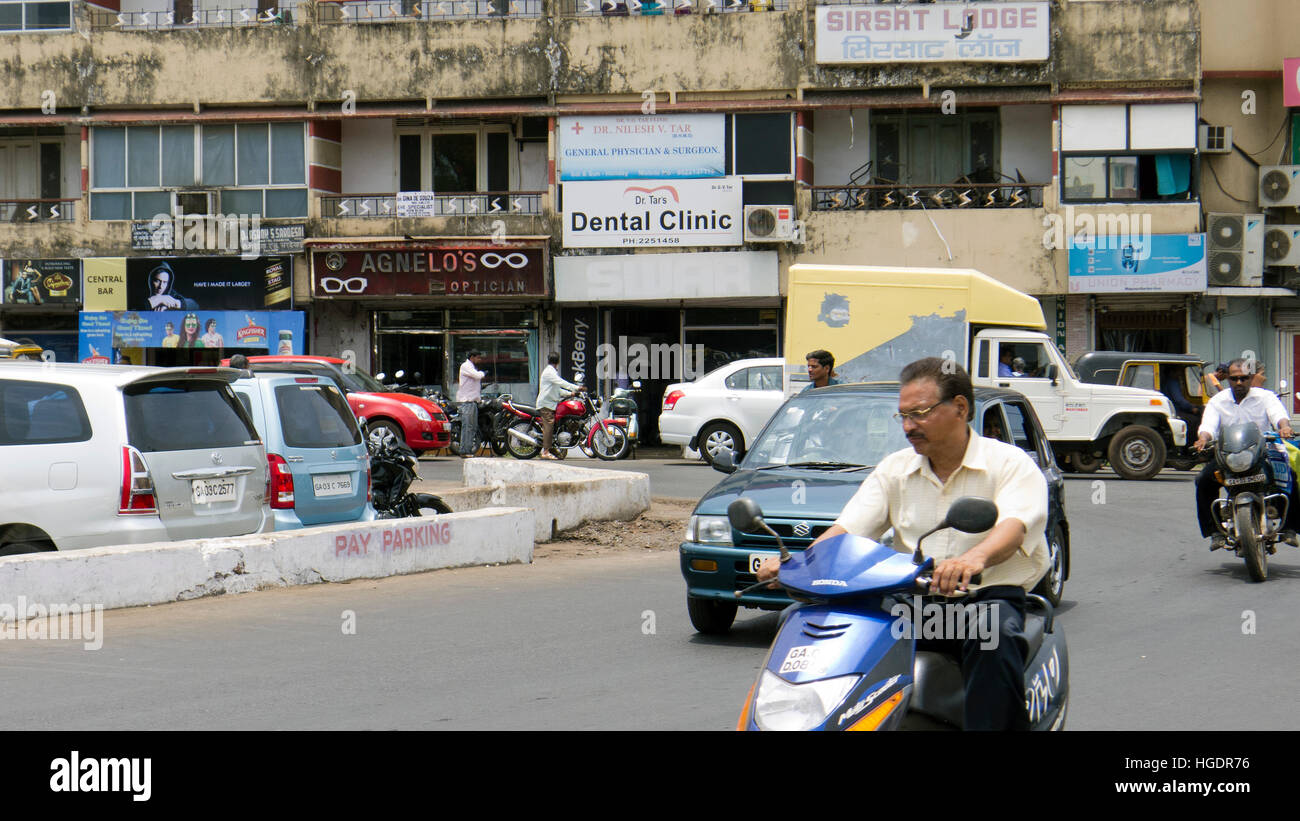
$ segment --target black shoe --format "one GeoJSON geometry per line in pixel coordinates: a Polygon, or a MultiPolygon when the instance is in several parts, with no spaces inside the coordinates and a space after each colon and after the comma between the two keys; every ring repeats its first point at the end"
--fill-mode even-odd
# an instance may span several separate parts
{"type": "Polygon", "coordinates": [[[1221,549],[1227,549],[1227,544],[1226,537],[1221,534],[1215,534],[1211,537],[1210,552],[1221,549]]]}
{"type": "Polygon", "coordinates": [[[1295,530],[1284,530],[1279,533],[1278,541],[1287,543],[1292,546],[1300,547],[1300,537],[1295,530]]]}

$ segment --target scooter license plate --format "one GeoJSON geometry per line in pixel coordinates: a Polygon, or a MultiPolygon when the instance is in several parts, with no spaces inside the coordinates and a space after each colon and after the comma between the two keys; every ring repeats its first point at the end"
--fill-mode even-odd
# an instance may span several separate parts
{"type": "Polygon", "coordinates": [[[823,646],[809,645],[792,647],[788,652],[778,671],[779,674],[796,673],[811,673],[815,674],[821,671],[828,659],[826,652],[829,648],[823,646]]]}
{"type": "Polygon", "coordinates": [[[1224,485],[1229,486],[1247,484],[1262,483],[1266,481],[1266,477],[1264,473],[1260,473],[1254,475],[1243,477],[1230,477],[1224,480],[1224,485]]]}

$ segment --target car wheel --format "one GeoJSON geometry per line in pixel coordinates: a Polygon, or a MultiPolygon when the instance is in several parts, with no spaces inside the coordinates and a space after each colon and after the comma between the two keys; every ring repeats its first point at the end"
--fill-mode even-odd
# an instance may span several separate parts
{"type": "Polygon", "coordinates": [[[386,420],[379,420],[367,424],[367,434],[373,434],[377,431],[384,431],[382,435],[386,437],[386,433],[392,433],[397,439],[400,444],[406,445],[406,439],[403,431],[400,426],[393,422],[386,420]]]}
{"type": "Polygon", "coordinates": [[[1076,451],[1070,455],[1069,464],[1074,472],[1086,474],[1094,473],[1100,469],[1102,463],[1102,459],[1090,453],[1086,453],[1082,451],[1076,451]]]}
{"type": "Polygon", "coordinates": [[[1062,599],[1065,576],[1066,547],[1063,531],[1059,524],[1054,524],[1048,538],[1049,564],[1048,570],[1032,592],[1042,596],[1046,599],[1055,607],[1059,605],[1062,599]]]}
{"type": "Polygon", "coordinates": [[[11,542],[0,547],[0,556],[12,556],[33,553],[50,552],[55,550],[54,545],[48,542],[11,542]]]}
{"type": "Polygon", "coordinates": [[[1166,448],[1163,440],[1156,431],[1148,427],[1136,424],[1125,427],[1112,437],[1108,452],[1109,461],[1112,467],[1121,478],[1135,480],[1144,480],[1152,478],[1164,467],[1166,456],[1166,448]]]}
{"type": "Polygon", "coordinates": [[[711,599],[706,599],[688,596],[688,611],[692,624],[698,632],[706,634],[724,634],[728,632],[733,624],[737,609],[737,604],[711,599]]]}
{"type": "Polygon", "coordinates": [[[735,426],[725,422],[718,422],[708,425],[700,432],[697,443],[701,457],[711,466],[715,464],[717,456],[724,451],[730,451],[733,456],[733,462],[739,462],[743,452],[743,439],[739,431],[735,426]]]}

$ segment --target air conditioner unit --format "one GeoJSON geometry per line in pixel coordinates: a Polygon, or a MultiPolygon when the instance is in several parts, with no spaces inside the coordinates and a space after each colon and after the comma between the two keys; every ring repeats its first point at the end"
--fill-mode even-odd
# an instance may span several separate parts
{"type": "Polygon", "coordinates": [[[1206,222],[1207,244],[1207,272],[1211,284],[1218,286],[1236,285],[1257,287],[1262,285],[1263,267],[1264,215],[1257,214],[1209,213],[1206,222]]]}
{"type": "Polygon", "coordinates": [[[1269,266],[1300,266],[1300,225],[1288,225],[1268,224],[1264,234],[1264,263],[1269,266]]]}
{"type": "Polygon", "coordinates": [[[217,191],[172,191],[172,214],[176,217],[187,215],[213,215],[219,213],[219,205],[217,191]]]}
{"type": "Polygon", "coordinates": [[[1300,206],[1300,165],[1279,165],[1275,166],[1261,166],[1259,170],[1259,202],[1261,208],[1276,207],[1300,206]]]}
{"type": "Polygon", "coordinates": [[[1233,147],[1232,126],[1199,125],[1198,130],[1198,149],[1201,154],[1224,154],[1231,153],[1233,147]]]}
{"type": "Polygon", "coordinates": [[[794,207],[790,205],[745,205],[744,216],[745,221],[744,238],[746,242],[761,243],[788,242],[794,239],[794,207]]]}

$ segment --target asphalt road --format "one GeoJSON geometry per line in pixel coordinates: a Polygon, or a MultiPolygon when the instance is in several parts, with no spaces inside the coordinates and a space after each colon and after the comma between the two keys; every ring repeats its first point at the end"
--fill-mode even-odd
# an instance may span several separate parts
{"type": "MultiPolygon", "coordinates": [[[[694,634],[687,618],[675,551],[595,558],[546,559],[527,565],[442,571],[391,579],[265,592],[105,613],[103,649],[84,651],[78,642],[0,641],[0,726],[12,729],[730,729],[773,635],[776,615],[743,610],[731,637],[709,640],[694,634]],[[356,635],[344,635],[347,610],[355,615],[356,635]]],[[[1241,560],[1209,551],[1196,534],[1190,474],[1170,474],[1140,484],[1101,474],[1067,479],[1067,510],[1072,527],[1073,569],[1059,620],[1069,639],[1071,699],[1069,729],[1300,729],[1295,697],[1300,663],[1300,550],[1286,547],[1270,563],[1270,581],[1251,585],[1241,560]]],[[[666,478],[697,469],[664,466],[666,478]]]]}

